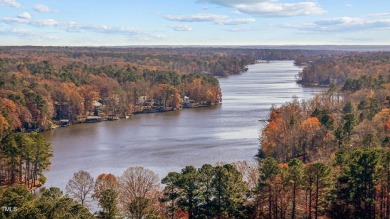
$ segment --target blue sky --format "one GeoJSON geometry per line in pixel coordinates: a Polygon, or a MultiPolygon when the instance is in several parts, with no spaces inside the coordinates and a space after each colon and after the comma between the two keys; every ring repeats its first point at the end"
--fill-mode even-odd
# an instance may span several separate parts
{"type": "Polygon", "coordinates": [[[319,0],[315,1],[305,0],[137,0],[115,0],[111,1],[103,0],[51,0],[0,0],[0,45],[82,46],[112,46],[135,45],[293,45],[321,45],[325,44],[344,45],[390,45],[390,0],[319,0]]]}

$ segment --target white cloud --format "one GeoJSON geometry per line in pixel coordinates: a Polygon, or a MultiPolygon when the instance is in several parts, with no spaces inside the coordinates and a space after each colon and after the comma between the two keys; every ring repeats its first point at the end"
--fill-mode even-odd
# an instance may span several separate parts
{"type": "Polygon", "coordinates": [[[59,24],[59,22],[55,20],[51,19],[35,20],[31,19],[31,15],[29,19],[27,15],[21,16],[23,13],[22,14],[15,18],[6,17],[1,19],[1,21],[5,23],[10,25],[19,24],[23,24],[35,26],[54,26],[59,24]]]}
{"type": "Polygon", "coordinates": [[[34,5],[33,9],[36,11],[41,12],[56,12],[56,10],[50,8],[49,6],[41,4],[38,4],[34,5]]]}
{"type": "MultiPolygon", "coordinates": [[[[37,20],[33,19],[29,13],[25,12],[15,17],[5,17],[0,20],[0,22],[7,24],[13,27],[16,25],[26,25],[40,27],[54,27],[69,32],[91,32],[104,34],[121,35],[135,37],[138,39],[150,39],[148,40],[165,38],[165,36],[157,33],[153,33],[145,31],[132,28],[122,27],[112,27],[105,25],[88,24],[84,24],[72,21],[68,22],[60,22],[56,20],[52,19],[45,19],[37,20]]],[[[21,35],[23,29],[11,29],[13,30],[7,30],[6,33],[11,33],[15,35],[18,31],[21,35]]],[[[3,35],[5,32],[0,30],[3,35]]],[[[26,33],[28,32],[24,31],[26,33]]]]}
{"type": "Polygon", "coordinates": [[[12,34],[24,36],[27,36],[36,35],[36,32],[33,31],[28,29],[14,28],[12,30],[11,28],[8,32],[12,34]]]}
{"type": "Polygon", "coordinates": [[[51,19],[45,19],[43,20],[39,20],[31,23],[34,25],[39,26],[54,26],[59,24],[59,22],[55,20],[51,19]]]}
{"type": "Polygon", "coordinates": [[[286,3],[268,2],[261,2],[263,3],[252,4],[254,5],[240,4],[235,6],[238,10],[244,13],[256,15],[260,16],[283,17],[296,16],[305,15],[322,14],[326,11],[319,7],[316,3],[310,2],[286,3]]]}
{"type": "Polygon", "coordinates": [[[390,19],[379,19],[376,17],[365,16],[364,18],[360,17],[343,17],[327,19],[321,20],[311,23],[296,25],[284,25],[281,27],[287,28],[291,28],[301,30],[303,31],[320,32],[324,33],[329,32],[362,32],[373,31],[386,30],[390,30],[390,19]]]}
{"type": "Polygon", "coordinates": [[[375,17],[380,18],[389,17],[390,19],[390,13],[373,13],[375,14],[370,14],[367,16],[371,17],[375,17]]]}
{"type": "Polygon", "coordinates": [[[17,17],[21,19],[24,19],[29,20],[33,17],[27,12],[22,12],[24,13],[19,14],[17,17]]]}
{"type": "Polygon", "coordinates": [[[198,0],[198,2],[204,3],[208,3],[215,4],[223,6],[231,6],[237,4],[255,4],[261,2],[265,2],[269,0],[198,0]]]}
{"type": "Polygon", "coordinates": [[[256,20],[252,18],[246,18],[242,19],[229,19],[222,22],[223,24],[228,25],[235,25],[246,24],[255,22],[256,20]]]}
{"type": "Polygon", "coordinates": [[[146,32],[138,30],[132,28],[116,27],[111,27],[104,25],[96,25],[82,24],[77,22],[71,21],[72,22],[65,23],[60,26],[69,32],[84,32],[88,31],[93,32],[111,34],[134,35],[137,35],[146,34],[146,32]]]}
{"type": "Polygon", "coordinates": [[[220,23],[220,21],[226,20],[228,17],[224,15],[208,14],[196,14],[194,15],[187,15],[181,16],[167,15],[166,17],[167,19],[172,21],[187,22],[209,22],[220,23]]]}
{"type": "Polygon", "coordinates": [[[60,27],[61,28],[68,32],[92,32],[104,34],[117,35],[122,35],[134,38],[141,40],[150,41],[156,39],[161,39],[166,38],[166,36],[158,33],[152,33],[145,31],[137,29],[124,27],[110,27],[106,25],[83,24],[76,22],[73,21],[65,23],[59,25],[60,27]]]}
{"type": "Polygon", "coordinates": [[[30,22],[29,20],[20,18],[16,17],[18,18],[4,17],[6,18],[2,18],[1,21],[5,23],[10,25],[15,24],[26,24],[30,22]]]}
{"type": "Polygon", "coordinates": [[[197,14],[193,15],[181,15],[177,16],[173,15],[169,15],[165,16],[165,18],[172,21],[185,22],[211,22],[216,24],[233,25],[247,24],[250,23],[255,22],[256,20],[252,18],[236,19],[231,19],[227,16],[226,15],[208,14],[197,14]]]}
{"type": "Polygon", "coordinates": [[[13,28],[9,29],[6,29],[0,30],[0,35],[9,35],[22,38],[27,38],[31,40],[38,40],[42,41],[47,42],[47,40],[52,40],[59,39],[55,36],[51,35],[47,33],[44,34],[41,32],[34,31],[30,29],[22,28],[13,28]]]}
{"type": "Polygon", "coordinates": [[[0,0],[0,4],[2,4],[16,8],[19,8],[21,6],[20,2],[19,4],[16,0],[0,0]]]}
{"type": "Polygon", "coordinates": [[[237,26],[239,27],[234,27],[225,29],[226,31],[235,32],[241,32],[254,31],[258,31],[267,29],[269,27],[258,27],[260,26],[255,27],[241,26],[237,26]]]}
{"type": "Polygon", "coordinates": [[[365,22],[362,18],[350,17],[342,17],[338,18],[327,19],[323,20],[317,21],[314,23],[316,24],[325,26],[330,25],[349,24],[362,24],[365,22]]]}
{"type": "Polygon", "coordinates": [[[187,25],[169,25],[171,26],[167,26],[176,31],[192,31],[192,27],[191,27],[187,25]]]}
{"type": "Polygon", "coordinates": [[[282,3],[277,0],[216,0],[198,0],[198,2],[215,4],[223,6],[228,7],[234,8],[241,12],[257,16],[274,17],[281,17],[298,16],[307,15],[322,14],[327,12],[316,3],[314,2],[306,2],[286,3],[282,3]]]}
{"type": "MultiPolygon", "coordinates": [[[[101,31],[100,32],[110,34],[114,34],[131,35],[139,35],[148,34],[144,31],[138,30],[138,29],[123,27],[108,27],[108,28],[101,31]]],[[[157,37],[158,37],[158,34],[153,35],[157,37]]],[[[97,32],[99,32],[100,31],[98,29],[97,32]]]]}

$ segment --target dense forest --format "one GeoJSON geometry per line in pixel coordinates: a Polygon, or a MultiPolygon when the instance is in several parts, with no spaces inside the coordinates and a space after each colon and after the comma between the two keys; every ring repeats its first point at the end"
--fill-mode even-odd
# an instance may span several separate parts
{"type": "Polygon", "coordinates": [[[207,106],[220,103],[222,94],[220,89],[218,80],[212,76],[223,76],[240,73],[246,70],[246,66],[260,59],[266,60],[273,59],[295,59],[301,57],[314,57],[320,55],[339,54],[340,52],[329,51],[295,50],[246,49],[212,48],[141,48],[41,47],[0,47],[0,134],[8,129],[22,131],[51,129],[55,123],[65,118],[71,123],[84,122],[87,116],[114,117],[125,117],[133,113],[152,112],[160,112],[179,109],[183,106],[187,107],[198,106],[207,106]]]}
{"type": "Polygon", "coordinates": [[[370,80],[376,78],[380,80],[388,80],[390,73],[390,52],[366,52],[362,53],[354,52],[352,53],[340,54],[329,56],[320,55],[316,56],[300,56],[295,59],[295,64],[308,66],[300,73],[299,78],[301,83],[320,85],[336,84],[341,85],[348,79],[356,79],[362,76],[366,77],[370,80]]]}
{"type": "MultiPolygon", "coordinates": [[[[187,103],[198,106],[206,106],[221,103],[221,93],[218,80],[207,72],[197,71],[179,72],[167,68],[168,63],[154,58],[142,57],[142,63],[138,63],[133,54],[103,53],[96,52],[91,54],[80,49],[76,52],[35,50],[7,49],[0,50],[0,134],[9,130],[45,130],[53,127],[53,122],[66,119],[73,123],[83,122],[87,116],[96,116],[105,117],[109,116],[124,117],[139,112],[160,112],[180,109],[182,105],[187,103]]],[[[215,62],[227,63],[236,66],[235,71],[240,72],[245,64],[239,58],[235,59],[235,63],[231,63],[233,58],[216,55],[215,62]]],[[[189,66],[198,64],[190,64],[184,57],[181,65],[189,66]]]]}
{"type": "MultiPolygon", "coordinates": [[[[306,65],[300,76],[304,83],[327,85],[329,90],[309,100],[300,101],[296,98],[281,106],[273,106],[260,135],[260,147],[254,163],[238,162],[231,164],[206,164],[200,167],[187,166],[178,172],[171,172],[160,180],[153,171],[143,167],[129,167],[119,177],[105,172],[94,178],[86,171],[78,171],[68,182],[64,192],[57,188],[43,189],[40,196],[30,194],[29,189],[45,181],[43,174],[50,164],[51,147],[39,134],[14,132],[26,122],[22,116],[29,112],[31,121],[51,120],[59,115],[55,112],[56,102],[65,95],[77,95],[81,86],[88,86],[105,89],[84,93],[96,95],[95,100],[109,108],[98,112],[107,114],[118,109],[124,110],[119,103],[109,99],[121,94],[130,95],[139,92],[145,97],[144,89],[158,90],[148,93],[161,106],[175,108],[173,99],[176,94],[178,99],[188,96],[198,102],[210,103],[221,96],[217,79],[207,73],[183,72],[165,68],[167,63],[150,70],[142,60],[138,64],[112,63],[126,49],[111,48],[122,52],[106,54],[95,60],[87,56],[106,49],[88,48],[78,57],[82,63],[59,64],[75,53],[73,48],[61,48],[58,53],[52,48],[37,49],[27,47],[14,50],[7,48],[2,53],[1,77],[2,115],[0,119],[2,179],[9,185],[0,192],[1,217],[14,218],[180,218],[390,218],[390,87],[389,54],[384,52],[323,54],[316,52],[305,54],[292,51],[289,58],[294,58],[297,64],[306,65]],[[163,97],[152,96],[163,92],[168,87],[178,90],[163,97]],[[37,60],[32,61],[22,56],[33,52],[37,60]],[[44,65],[35,72],[28,63],[44,65]],[[128,67],[135,79],[125,78],[128,67]],[[74,65],[66,75],[63,66],[74,65]],[[95,84],[90,82],[101,77],[102,82],[95,84]],[[58,92],[62,92],[57,99],[51,99],[58,92]],[[52,113],[42,115],[43,108],[52,113]],[[209,94],[213,88],[218,95],[209,94]]],[[[247,57],[249,62],[259,59],[264,50],[254,50],[246,49],[230,53],[229,57],[247,57]]],[[[198,54],[199,58],[223,53],[226,49],[210,49],[198,54]]],[[[170,49],[154,49],[142,48],[138,55],[150,53],[157,57],[162,52],[170,49]]],[[[176,53],[187,58],[201,49],[183,49],[176,53]]],[[[94,114],[95,109],[82,107],[79,115],[94,114]]],[[[130,100],[134,108],[140,107],[134,99],[130,100]]],[[[75,102],[88,103],[80,93],[81,98],[75,102]]],[[[276,57],[280,50],[271,55],[276,57]]]]}
{"type": "Polygon", "coordinates": [[[271,109],[269,121],[261,133],[261,146],[258,155],[261,175],[259,191],[261,195],[261,217],[266,218],[313,218],[324,216],[328,218],[390,218],[390,173],[389,169],[390,123],[390,88],[389,53],[377,52],[371,53],[350,54],[345,56],[334,56],[324,59],[318,59],[303,70],[303,79],[312,83],[329,84],[331,78],[336,79],[329,86],[328,91],[316,96],[310,100],[299,102],[296,98],[280,107],[275,107],[271,109]]]}

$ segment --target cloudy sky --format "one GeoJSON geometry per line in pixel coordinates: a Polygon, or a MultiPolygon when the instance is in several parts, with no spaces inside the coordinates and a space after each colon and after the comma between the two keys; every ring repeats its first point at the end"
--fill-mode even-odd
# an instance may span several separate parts
{"type": "Polygon", "coordinates": [[[332,44],[341,45],[357,45],[361,44],[378,45],[390,45],[390,0],[319,0],[315,1],[305,0],[115,0],[111,1],[103,0],[28,0],[0,0],[0,45],[37,45],[60,46],[110,46],[133,45],[289,45],[293,44],[306,45],[332,44]]]}

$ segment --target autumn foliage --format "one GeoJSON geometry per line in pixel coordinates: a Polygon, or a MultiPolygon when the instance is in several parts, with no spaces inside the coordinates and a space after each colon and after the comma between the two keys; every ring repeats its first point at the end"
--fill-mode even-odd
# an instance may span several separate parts
{"type": "Polygon", "coordinates": [[[308,119],[304,120],[301,124],[301,126],[302,130],[310,132],[310,131],[314,131],[319,128],[320,128],[321,124],[317,117],[309,117],[308,119]]]}
{"type": "MultiPolygon", "coordinates": [[[[207,65],[203,65],[202,62],[194,62],[190,57],[198,58],[202,60],[213,55],[208,53],[199,57],[194,55],[192,51],[188,51],[189,58],[178,53],[174,57],[181,57],[176,60],[170,56],[163,54],[159,50],[151,51],[141,49],[133,52],[137,54],[129,53],[133,50],[123,50],[107,49],[95,50],[91,48],[87,50],[77,49],[61,50],[63,49],[45,51],[45,47],[32,49],[20,47],[11,49],[0,49],[0,98],[1,132],[8,130],[47,130],[58,120],[67,119],[72,123],[78,123],[84,121],[87,116],[95,115],[106,117],[110,115],[119,116],[125,116],[135,113],[177,110],[182,107],[182,100],[186,97],[200,105],[211,105],[220,103],[222,96],[218,81],[209,71],[214,70],[213,63],[220,64],[232,61],[231,53],[221,54],[209,60],[207,65]]],[[[226,65],[221,70],[223,75],[242,71],[247,61],[239,62],[240,58],[236,58],[234,66],[226,65]]]]}
{"type": "Polygon", "coordinates": [[[365,75],[367,78],[365,82],[367,82],[376,78],[380,80],[388,80],[384,77],[383,79],[378,78],[380,75],[385,76],[389,75],[390,65],[389,61],[390,59],[390,52],[364,52],[366,53],[351,52],[351,53],[328,56],[324,56],[322,55],[314,57],[306,57],[306,61],[301,61],[300,63],[304,63],[306,66],[300,75],[301,81],[302,83],[313,84],[328,85],[332,83],[341,85],[348,80],[349,85],[356,87],[362,86],[358,81],[353,82],[353,80],[365,75]]]}
{"type": "MultiPolygon", "coordinates": [[[[326,57],[320,56],[310,62],[301,74],[303,83],[329,85],[329,90],[317,95],[309,101],[299,101],[295,99],[279,107],[272,107],[268,122],[261,132],[259,153],[260,163],[260,177],[258,198],[255,205],[256,218],[388,218],[390,214],[389,180],[390,112],[390,89],[389,63],[390,57],[388,52],[377,52],[373,53],[357,53],[338,55],[326,57]],[[292,170],[292,160],[295,166],[292,170]]],[[[304,58],[298,61],[303,64],[304,58]]]]}

